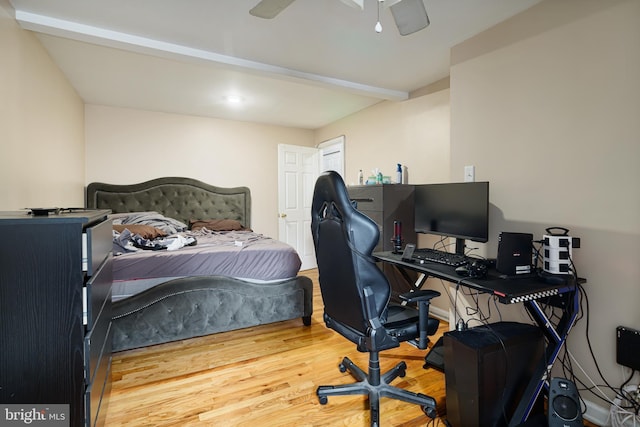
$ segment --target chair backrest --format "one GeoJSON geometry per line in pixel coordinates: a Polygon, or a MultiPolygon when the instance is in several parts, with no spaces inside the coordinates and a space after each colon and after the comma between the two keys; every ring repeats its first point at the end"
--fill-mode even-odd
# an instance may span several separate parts
{"type": "Polygon", "coordinates": [[[332,170],[322,174],[316,181],[312,205],[312,233],[315,247],[319,276],[319,280],[324,306],[325,315],[366,335],[369,325],[364,299],[364,288],[369,287],[375,298],[373,317],[377,317],[384,321],[391,291],[388,281],[371,256],[372,251],[378,243],[380,231],[376,223],[353,207],[341,176],[332,170]]]}

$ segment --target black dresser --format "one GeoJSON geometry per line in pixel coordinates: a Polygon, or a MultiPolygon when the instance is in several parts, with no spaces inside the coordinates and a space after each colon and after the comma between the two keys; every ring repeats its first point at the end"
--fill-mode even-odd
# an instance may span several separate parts
{"type": "Polygon", "coordinates": [[[111,341],[112,229],[107,210],[79,210],[74,212],[39,216],[33,216],[23,212],[0,212],[0,234],[4,242],[0,246],[0,386],[0,404],[23,404],[28,411],[30,405],[68,404],[70,426],[88,426],[103,425],[110,391],[111,341]]]}
{"type": "MultiPolygon", "coordinates": [[[[402,248],[408,243],[417,243],[417,236],[415,229],[415,219],[414,186],[402,184],[379,184],[377,185],[361,185],[348,187],[348,193],[351,200],[356,202],[357,209],[368,216],[377,223],[380,230],[380,240],[373,252],[391,251],[395,248],[392,239],[394,235],[394,221],[400,221],[402,225],[402,248]]],[[[417,277],[416,273],[401,271],[395,266],[383,262],[380,267],[388,278],[392,289],[392,298],[396,303],[400,301],[397,295],[414,289],[413,284],[417,277]]]]}

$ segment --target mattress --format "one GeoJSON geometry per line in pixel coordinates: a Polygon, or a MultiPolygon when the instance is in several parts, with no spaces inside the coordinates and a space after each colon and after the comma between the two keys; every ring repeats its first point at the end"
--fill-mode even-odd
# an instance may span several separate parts
{"type": "Polygon", "coordinates": [[[290,245],[251,231],[230,231],[213,233],[185,232],[185,235],[195,237],[197,241],[196,246],[185,246],[176,250],[141,250],[137,252],[120,254],[114,257],[113,272],[115,282],[191,276],[210,276],[217,275],[257,281],[275,281],[289,279],[296,276],[301,266],[301,261],[298,254],[290,245]]]}

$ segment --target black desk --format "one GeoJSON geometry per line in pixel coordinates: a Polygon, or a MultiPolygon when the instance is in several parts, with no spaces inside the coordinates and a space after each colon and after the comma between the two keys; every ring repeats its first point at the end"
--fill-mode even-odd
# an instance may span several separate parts
{"type": "MultiPolygon", "coordinates": [[[[418,289],[429,276],[438,278],[483,293],[494,295],[503,304],[522,303],[546,337],[547,344],[544,360],[540,361],[510,421],[509,426],[516,426],[526,421],[543,387],[548,388],[547,377],[578,315],[580,295],[576,280],[570,276],[558,283],[548,283],[537,277],[515,278],[503,278],[495,271],[490,270],[486,278],[472,278],[459,276],[453,267],[431,262],[420,263],[403,261],[400,254],[389,252],[378,252],[373,255],[377,260],[395,265],[401,269],[409,269],[421,274],[415,285],[418,289]],[[549,319],[540,304],[563,308],[562,315],[555,325],[549,319]]],[[[586,282],[582,278],[579,283],[586,282]]]]}

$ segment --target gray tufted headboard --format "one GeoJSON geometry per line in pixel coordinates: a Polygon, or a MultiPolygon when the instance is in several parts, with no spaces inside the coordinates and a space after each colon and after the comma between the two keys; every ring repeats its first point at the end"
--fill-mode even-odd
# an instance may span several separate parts
{"type": "Polygon", "coordinates": [[[95,182],[88,185],[86,191],[86,207],[92,209],[109,209],[114,213],[154,211],[188,224],[190,219],[232,219],[240,221],[246,228],[251,228],[251,197],[249,188],[245,187],[224,188],[211,185],[191,178],[175,177],[164,177],[136,184],[120,185],[95,182]]]}

